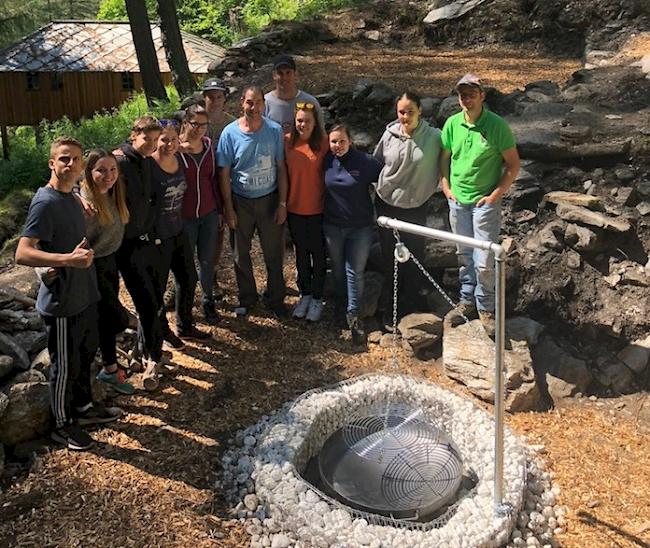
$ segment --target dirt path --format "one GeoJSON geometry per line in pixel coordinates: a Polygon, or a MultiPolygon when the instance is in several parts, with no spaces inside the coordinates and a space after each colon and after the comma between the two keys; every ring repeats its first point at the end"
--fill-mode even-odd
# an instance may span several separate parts
{"type": "MultiPolygon", "coordinates": [[[[0,494],[0,546],[191,547],[216,546],[233,548],[248,545],[249,538],[241,524],[230,520],[228,510],[213,486],[219,470],[219,455],[233,432],[252,423],[307,389],[383,368],[389,351],[373,345],[368,353],[356,354],[348,342],[322,326],[307,326],[291,320],[281,324],[260,312],[243,321],[227,310],[208,345],[192,345],[173,356],[180,368],[177,376],[165,380],[161,392],[114,399],[128,414],[120,422],[93,433],[98,442],[89,453],[74,453],[54,447],[29,469],[13,464],[14,479],[0,494]],[[233,392],[225,394],[224,378],[232,378],[233,392]]],[[[546,445],[544,458],[562,489],[561,502],[570,508],[567,532],[558,539],[564,547],[650,546],[650,437],[644,415],[636,409],[650,404],[638,395],[621,408],[619,403],[583,400],[576,407],[545,413],[521,414],[507,418],[510,425],[533,443],[546,445]]],[[[504,91],[536,79],[564,81],[579,62],[559,61],[506,50],[482,50],[459,53],[421,51],[409,56],[377,48],[328,46],[306,51],[302,67],[304,87],[320,92],[323,81],[348,86],[362,75],[381,78],[397,88],[411,87],[426,93],[446,94],[460,73],[471,69],[486,76],[491,83],[504,91]]],[[[418,362],[402,354],[402,365],[413,374],[459,390],[439,373],[438,362],[418,362]]],[[[227,292],[226,307],[235,305],[231,268],[225,268],[223,282],[227,292]]],[[[287,256],[286,276],[293,286],[293,257],[287,256]]]]}

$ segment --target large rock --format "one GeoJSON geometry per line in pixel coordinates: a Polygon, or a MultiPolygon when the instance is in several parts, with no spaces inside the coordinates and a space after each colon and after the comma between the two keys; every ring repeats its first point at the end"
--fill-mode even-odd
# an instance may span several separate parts
{"type": "Polygon", "coordinates": [[[592,251],[598,248],[598,237],[595,232],[587,228],[571,223],[569,223],[566,228],[564,235],[564,240],[566,244],[578,251],[592,251]]]}
{"type": "Polygon", "coordinates": [[[650,335],[645,338],[636,340],[619,352],[617,356],[626,366],[639,375],[644,372],[650,360],[650,335]]]}
{"type": "Polygon", "coordinates": [[[539,376],[545,380],[549,394],[555,405],[561,404],[562,400],[574,396],[578,393],[584,393],[592,380],[592,376],[584,361],[574,357],[557,345],[550,337],[546,336],[534,348],[532,353],[535,370],[539,376]]]}
{"type": "Polygon", "coordinates": [[[14,340],[26,351],[28,355],[33,355],[44,349],[47,345],[48,336],[46,331],[33,331],[29,330],[16,333],[13,336],[14,340]]]}
{"type": "Polygon", "coordinates": [[[434,9],[427,14],[423,20],[423,23],[428,24],[433,24],[440,21],[448,20],[452,20],[460,17],[484,2],[486,0],[457,0],[447,4],[447,5],[434,9]]]}
{"type": "Polygon", "coordinates": [[[452,96],[444,98],[438,110],[437,117],[438,123],[442,125],[449,117],[461,111],[457,96],[452,96]]]}
{"type": "Polygon", "coordinates": [[[610,387],[616,392],[620,394],[633,393],[636,389],[635,381],[633,372],[619,359],[614,357],[612,358],[603,360],[599,367],[601,373],[598,377],[599,381],[606,386],[610,387]]]}
{"type": "Polygon", "coordinates": [[[13,369],[14,363],[14,359],[10,356],[2,355],[0,358],[0,379],[7,376],[13,369]]]}
{"type": "Polygon", "coordinates": [[[610,216],[603,213],[592,211],[583,207],[561,204],[556,207],[556,212],[559,217],[567,221],[580,223],[600,228],[614,232],[623,233],[628,232],[631,228],[630,223],[624,219],[610,216]]]}
{"type": "Polygon", "coordinates": [[[32,383],[21,383],[13,385],[8,394],[9,402],[0,422],[0,442],[10,446],[38,437],[48,431],[50,427],[50,411],[48,382],[34,382],[32,383]]]}
{"type": "MultiPolygon", "coordinates": [[[[495,349],[493,341],[486,334],[479,320],[475,320],[453,328],[449,323],[445,323],[443,341],[443,362],[446,375],[464,384],[474,395],[488,402],[494,402],[495,368],[495,349]]],[[[506,371],[505,385],[506,393],[505,401],[507,410],[512,412],[536,409],[539,405],[540,395],[535,379],[528,342],[522,335],[520,340],[513,338],[506,321],[507,342],[504,359],[506,371]]]]}
{"type": "Polygon", "coordinates": [[[598,197],[580,193],[564,191],[553,191],[546,194],[544,197],[546,201],[557,204],[564,204],[580,206],[595,210],[602,210],[602,200],[598,197]]]}
{"type": "Polygon", "coordinates": [[[404,316],[398,324],[398,329],[401,334],[403,340],[411,349],[416,356],[421,357],[432,347],[439,341],[443,331],[443,319],[434,314],[428,313],[415,313],[404,316]]]}
{"type": "Polygon", "coordinates": [[[30,368],[30,360],[28,355],[22,347],[15,341],[13,337],[4,333],[0,332],[0,353],[10,356],[14,359],[14,366],[21,369],[26,370],[30,368]]]}

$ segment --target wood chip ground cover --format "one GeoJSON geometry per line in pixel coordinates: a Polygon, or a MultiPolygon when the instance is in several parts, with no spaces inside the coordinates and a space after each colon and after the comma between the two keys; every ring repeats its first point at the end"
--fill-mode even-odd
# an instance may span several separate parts
{"type": "MultiPolygon", "coordinates": [[[[391,350],[374,345],[366,352],[355,352],[349,340],[328,329],[329,309],[323,323],[312,327],[292,320],[280,323],[260,308],[245,319],[236,318],[232,310],[236,303],[231,267],[224,267],[221,281],[227,292],[223,322],[211,329],[213,338],[205,344],[189,344],[184,351],[172,354],[179,373],[163,380],[161,392],[113,399],[128,413],[120,422],[95,431],[96,446],[88,453],[74,453],[54,446],[26,472],[18,473],[0,492],[0,546],[41,547],[244,547],[250,540],[242,525],[232,520],[219,491],[212,489],[219,470],[219,455],[235,430],[250,425],[304,391],[368,372],[386,370],[391,350]]],[[[558,539],[566,547],[650,546],[650,434],[645,413],[628,413],[606,402],[583,399],[576,406],[544,413],[526,413],[507,417],[508,424],[532,443],[545,445],[544,458],[562,490],[560,502],[570,508],[567,532],[558,539]]],[[[494,84],[511,81],[514,87],[546,77],[561,83],[578,64],[571,66],[549,59],[528,65],[523,59],[499,68],[481,53],[482,65],[473,65],[456,53],[453,67],[429,93],[447,93],[460,73],[470,69],[480,73],[492,65],[494,84]]],[[[429,64],[416,71],[401,65],[393,69],[361,67],[342,72],[340,65],[329,74],[344,82],[363,73],[380,77],[394,86],[428,90],[429,64]]],[[[403,370],[460,392],[459,388],[440,373],[440,361],[419,362],[399,350],[403,370]]],[[[293,255],[287,254],[285,275],[294,292],[287,301],[296,302],[293,255]]],[[[309,60],[312,80],[317,81],[318,57],[309,60]]],[[[255,256],[257,280],[264,278],[257,248],[255,256]]],[[[642,396],[635,396],[630,405],[650,405],[642,396]]],[[[230,257],[224,257],[223,265],[231,265],[230,257]]],[[[341,55],[350,53],[348,45],[341,55]]]]}

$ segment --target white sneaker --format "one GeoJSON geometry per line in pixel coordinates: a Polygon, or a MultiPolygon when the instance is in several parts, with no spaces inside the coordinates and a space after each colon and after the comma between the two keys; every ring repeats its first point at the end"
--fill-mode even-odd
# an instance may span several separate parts
{"type": "Polygon", "coordinates": [[[144,371],[142,375],[142,380],[145,390],[150,391],[155,391],[159,386],[159,374],[161,366],[161,362],[157,362],[151,359],[143,359],[144,365],[144,371]]]}
{"type": "Polygon", "coordinates": [[[312,299],[309,306],[309,309],[306,316],[306,320],[312,322],[318,322],[321,317],[323,309],[323,303],[321,299],[312,299]]]}
{"type": "Polygon", "coordinates": [[[301,319],[305,318],[310,307],[310,303],[313,301],[311,295],[303,295],[300,299],[293,311],[293,319],[301,319]]]}

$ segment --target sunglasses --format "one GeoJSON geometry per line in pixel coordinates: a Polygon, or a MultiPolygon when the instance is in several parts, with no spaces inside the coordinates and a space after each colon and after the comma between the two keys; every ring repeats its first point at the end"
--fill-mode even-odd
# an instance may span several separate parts
{"type": "Polygon", "coordinates": [[[177,120],[173,119],[162,119],[158,121],[160,125],[164,130],[164,128],[171,127],[175,129],[179,129],[180,125],[180,124],[177,120]]]}
{"type": "Polygon", "coordinates": [[[316,105],[310,102],[297,102],[295,105],[296,112],[298,110],[314,110],[316,105]]]}
{"type": "Polygon", "coordinates": [[[187,123],[194,129],[208,127],[209,123],[207,122],[201,122],[191,121],[187,123]]]}

